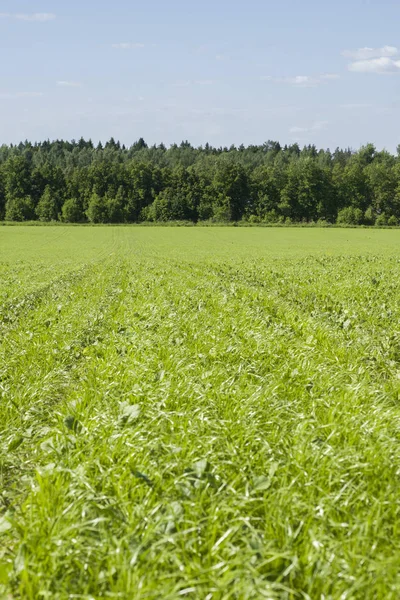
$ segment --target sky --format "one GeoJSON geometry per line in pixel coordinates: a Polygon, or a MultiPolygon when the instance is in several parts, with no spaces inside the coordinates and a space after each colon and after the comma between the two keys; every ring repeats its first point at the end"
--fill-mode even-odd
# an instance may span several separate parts
{"type": "Polygon", "coordinates": [[[90,138],[95,142],[113,137],[128,145],[142,136],[148,144],[188,141],[197,146],[208,142],[215,146],[261,144],[270,139],[284,143],[314,144],[324,148],[349,147],[356,149],[369,142],[394,152],[400,141],[400,0],[220,0],[155,0],[151,1],[123,0],[0,0],[0,144],[29,140],[90,138]]]}

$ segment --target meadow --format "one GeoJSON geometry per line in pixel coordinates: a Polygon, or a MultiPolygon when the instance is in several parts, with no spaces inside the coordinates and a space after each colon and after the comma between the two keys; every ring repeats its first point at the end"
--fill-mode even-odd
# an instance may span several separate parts
{"type": "Polygon", "coordinates": [[[400,230],[342,229],[71,227],[16,227],[0,228],[0,599],[95,599],[302,600],[399,599],[400,590],[400,230]]]}

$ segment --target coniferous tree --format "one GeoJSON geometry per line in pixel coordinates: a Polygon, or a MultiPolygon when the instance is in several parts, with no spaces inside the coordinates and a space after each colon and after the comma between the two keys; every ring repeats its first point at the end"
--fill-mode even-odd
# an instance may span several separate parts
{"type": "Polygon", "coordinates": [[[148,146],[142,137],[128,149],[112,137],[104,146],[81,138],[77,141],[47,140],[33,144],[26,141],[16,145],[0,145],[0,219],[19,220],[35,219],[50,220],[58,218],[70,222],[81,222],[88,218],[92,222],[138,222],[145,219],[162,220],[248,220],[256,222],[320,221],[353,224],[396,224],[400,218],[400,150],[395,156],[385,151],[378,152],[373,144],[368,144],[355,153],[349,149],[319,150],[312,144],[301,149],[297,144],[282,147],[278,142],[270,141],[260,145],[233,145],[217,148],[207,145],[195,148],[186,140],[167,149],[163,144],[148,146]]]}

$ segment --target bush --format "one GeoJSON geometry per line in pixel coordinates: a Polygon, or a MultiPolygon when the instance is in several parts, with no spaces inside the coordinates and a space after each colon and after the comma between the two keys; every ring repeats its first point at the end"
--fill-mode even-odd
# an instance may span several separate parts
{"type": "Polygon", "coordinates": [[[268,211],[265,213],[263,221],[266,223],[275,223],[279,222],[280,218],[280,217],[275,209],[270,210],[272,211],[268,211]]]}
{"type": "Polygon", "coordinates": [[[256,224],[261,222],[261,218],[257,215],[250,215],[247,220],[245,219],[241,219],[245,222],[247,222],[251,224],[256,224]]]}
{"type": "Polygon", "coordinates": [[[377,216],[375,223],[376,226],[384,226],[388,225],[388,219],[385,213],[384,212],[377,216]]]}
{"type": "Polygon", "coordinates": [[[363,224],[364,220],[364,216],[362,210],[358,208],[351,207],[347,207],[339,211],[337,218],[337,224],[358,225],[363,224]]]}
{"type": "Polygon", "coordinates": [[[397,217],[396,217],[393,215],[389,217],[388,222],[387,222],[389,226],[398,226],[399,223],[397,217]]]}
{"type": "Polygon", "coordinates": [[[319,220],[318,218],[317,225],[319,227],[331,227],[331,223],[322,218],[320,218],[319,220]]]}
{"type": "Polygon", "coordinates": [[[213,221],[218,222],[230,222],[232,218],[232,214],[229,206],[225,204],[226,205],[217,206],[214,208],[213,215],[213,221]]]}
{"type": "Polygon", "coordinates": [[[6,202],[5,219],[7,221],[18,221],[33,220],[35,217],[35,211],[34,204],[30,196],[25,197],[11,198],[6,202]]]}
{"type": "Polygon", "coordinates": [[[78,200],[74,198],[69,198],[71,199],[66,200],[62,208],[62,221],[67,222],[74,223],[78,223],[84,221],[84,215],[81,204],[78,200]]]}

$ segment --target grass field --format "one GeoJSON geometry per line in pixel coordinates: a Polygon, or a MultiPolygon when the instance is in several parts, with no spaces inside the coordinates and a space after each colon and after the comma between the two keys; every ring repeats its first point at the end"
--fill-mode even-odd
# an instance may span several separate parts
{"type": "Polygon", "coordinates": [[[399,599],[400,593],[400,231],[333,229],[137,228],[21,227],[0,228],[0,599],[227,599],[399,599]]]}

